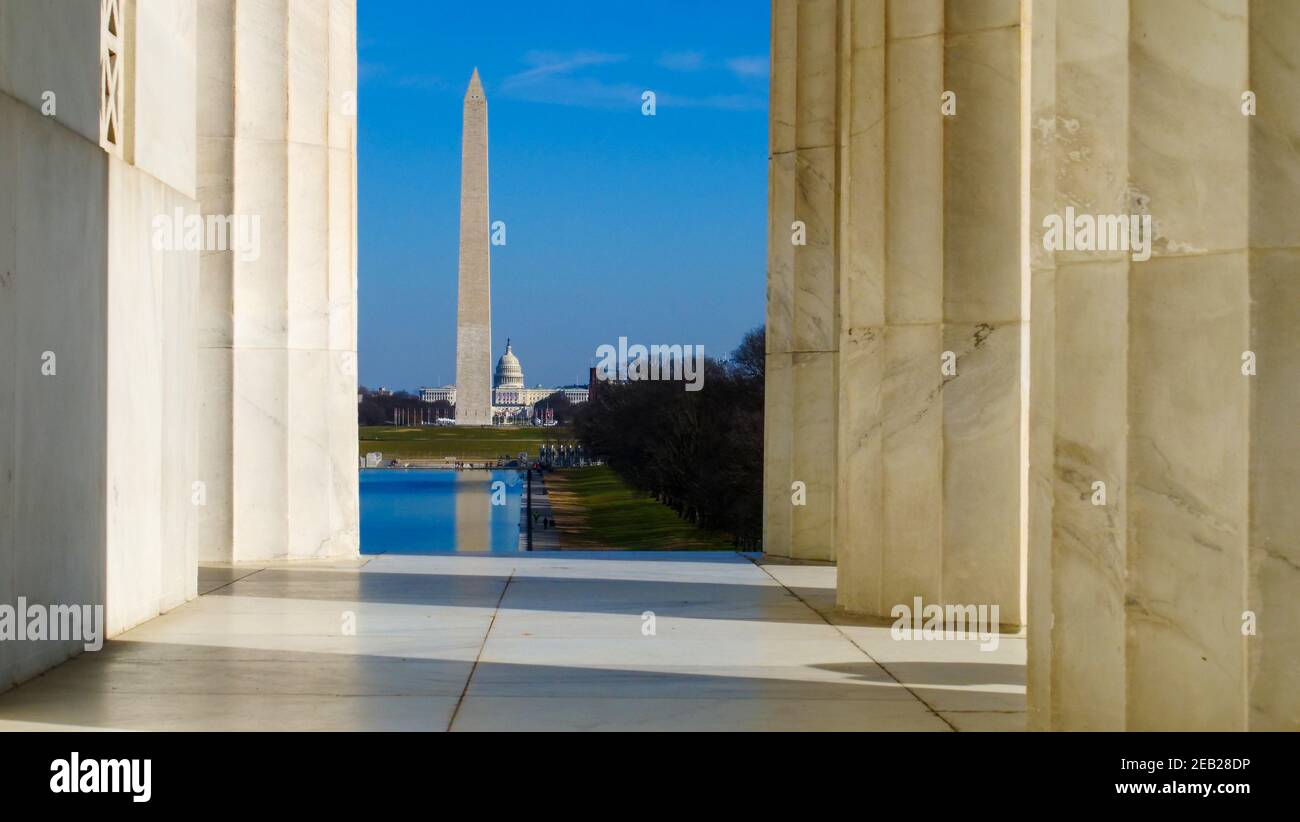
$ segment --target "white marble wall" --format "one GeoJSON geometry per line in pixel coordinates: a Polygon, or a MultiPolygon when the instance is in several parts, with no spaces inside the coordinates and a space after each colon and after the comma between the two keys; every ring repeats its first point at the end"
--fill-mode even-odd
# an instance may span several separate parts
{"type": "MultiPolygon", "coordinates": [[[[0,601],[105,605],[110,636],[195,596],[199,555],[230,560],[353,555],[357,550],[355,365],[356,329],[355,3],[145,0],[126,3],[121,27],[123,118],[117,146],[100,146],[100,3],[80,0],[0,4],[0,191],[0,259],[0,601]],[[252,213],[261,217],[260,257],[167,248],[155,242],[155,217],[252,213]],[[46,350],[57,356],[54,375],[40,372],[46,350]],[[56,94],[53,114],[40,113],[46,91],[56,94]]],[[[79,642],[0,642],[0,689],[33,675],[81,650],[79,642]]]]}
{"type": "Polygon", "coordinates": [[[193,251],[157,251],[151,247],[151,220],[155,214],[175,212],[197,213],[196,202],[119,159],[110,157],[108,181],[108,314],[107,345],[108,391],[106,413],[108,437],[107,469],[108,517],[107,566],[109,632],[117,634],[197,595],[197,509],[191,496],[195,470],[193,305],[199,255],[193,251]]]}
{"type": "MultiPolygon", "coordinates": [[[[107,198],[107,162],[93,129],[94,141],[15,98],[11,84],[0,88],[0,190],[6,192],[0,199],[0,602],[14,605],[20,595],[35,603],[104,603],[106,518],[104,421],[107,379],[103,342],[106,335],[105,292],[108,240],[103,205],[107,198]],[[40,371],[45,350],[56,354],[57,374],[47,377],[40,371]]],[[[79,642],[0,642],[0,691],[81,651],[79,642]]],[[[11,25],[9,14],[0,11],[0,24],[11,25]]]]}
{"type": "Polygon", "coordinates": [[[200,0],[199,84],[204,88],[198,118],[200,200],[204,213],[227,213],[260,218],[260,255],[255,259],[221,250],[204,251],[200,290],[200,346],[204,387],[200,416],[204,437],[199,470],[210,486],[209,503],[200,522],[201,555],[210,559],[244,560],[354,555],[358,549],[355,387],[355,225],[355,4],[350,0],[200,0]]]}
{"type": "MultiPolygon", "coordinates": [[[[0,16],[0,191],[0,289],[0,601],[13,604],[19,596],[44,605],[103,604],[110,636],[195,596],[197,580],[192,482],[193,281],[197,273],[197,251],[162,252],[151,242],[155,214],[194,210],[194,3],[138,0],[122,24],[127,60],[122,151],[109,154],[98,143],[100,4],[61,1],[48,3],[4,3],[0,16]],[[55,373],[42,374],[42,353],[53,352],[55,373]],[[54,112],[41,113],[46,91],[54,93],[54,112]]],[[[0,642],[0,689],[30,676],[81,650],[81,642],[0,642]]]]}
{"type": "Polygon", "coordinates": [[[107,215],[109,232],[107,309],[109,318],[107,341],[108,628],[114,635],[197,595],[196,506],[191,495],[195,468],[193,312],[199,253],[184,249],[162,250],[154,246],[154,219],[158,214],[195,213],[195,11],[193,2],[135,0],[127,24],[131,30],[127,112],[131,123],[125,161],[109,154],[107,215]]]}

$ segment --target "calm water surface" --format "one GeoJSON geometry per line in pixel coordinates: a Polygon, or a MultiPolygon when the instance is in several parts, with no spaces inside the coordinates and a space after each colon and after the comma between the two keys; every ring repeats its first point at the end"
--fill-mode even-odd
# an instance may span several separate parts
{"type": "Polygon", "coordinates": [[[523,480],[519,472],[502,470],[367,469],[360,474],[361,550],[363,554],[395,553],[420,554],[463,552],[514,552],[518,550],[523,480]],[[505,505],[492,505],[492,484],[495,480],[505,483],[505,505]]]}

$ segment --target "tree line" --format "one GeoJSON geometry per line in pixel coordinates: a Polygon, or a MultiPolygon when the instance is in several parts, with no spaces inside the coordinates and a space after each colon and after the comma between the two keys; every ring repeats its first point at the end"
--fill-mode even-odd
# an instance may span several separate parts
{"type": "Polygon", "coordinates": [[[762,521],[764,334],[761,326],[749,332],[727,360],[706,359],[702,390],[686,392],[681,381],[601,382],[592,386],[590,401],[574,408],[574,433],[589,453],[602,458],[632,486],[648,493],[698,527],[729,533],[738,548],[753,549],[761,547],[762,521]]]}
{"type": "Polygon", "coordinates": [[[375,426],[388,424],[393,421],[395,409],[402,409],[411,420],[419,419],[421,413],[430,419],[453,416],[453,407],[450,403],[440,400],[433,403],[424,403],[418,395],[405,391],[387,392],[381,393],[361,385],[358,389],[360,397],[358,405],[358,425],[363,426],[375,426]]]}

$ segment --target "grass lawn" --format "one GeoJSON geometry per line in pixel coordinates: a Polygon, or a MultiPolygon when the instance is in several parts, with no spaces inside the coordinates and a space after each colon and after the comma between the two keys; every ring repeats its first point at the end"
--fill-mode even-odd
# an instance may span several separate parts
{"type": "Polygon", "coordinates": [[[549,440],[570,441],[571,435],[568,428],[514,427],[487,428],[425,427],[400,428],[392,426],[369,426],[360,428],[360,455],[373,451],[381,451],[385,459],[435,459],[445,457],[488,459],[506,455],[514,457],[520,452],[527,452],[532,459],[537,457],[540,445],[549,440]]]}
{"type": "Polygon", "coordinates": [[[640,550],[735,550],[726,535],[702,530],[678,517],[671,509],[631,488],[608,465],[588,468],[562,469],[546,476],[546,486],[565,547],[640,550]]]}

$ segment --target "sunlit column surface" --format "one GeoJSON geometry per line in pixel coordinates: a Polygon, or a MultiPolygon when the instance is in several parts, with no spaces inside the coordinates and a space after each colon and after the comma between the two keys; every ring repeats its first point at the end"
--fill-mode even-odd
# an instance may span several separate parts
{"type": "Polygon", "coordinates": [[[358,552],[356,452],[355,165],[356,140],[355,5],[351,0],[200,0],[200,133],[201,199],[206,213],[228,213],[261,221],[257,254],[233,250],[204,251],[200,307],[204,387],[201,468],[212,489],[202,520],[201,547],[205,558],[243,560],[278,557],[347,556],[358,552]]]}

